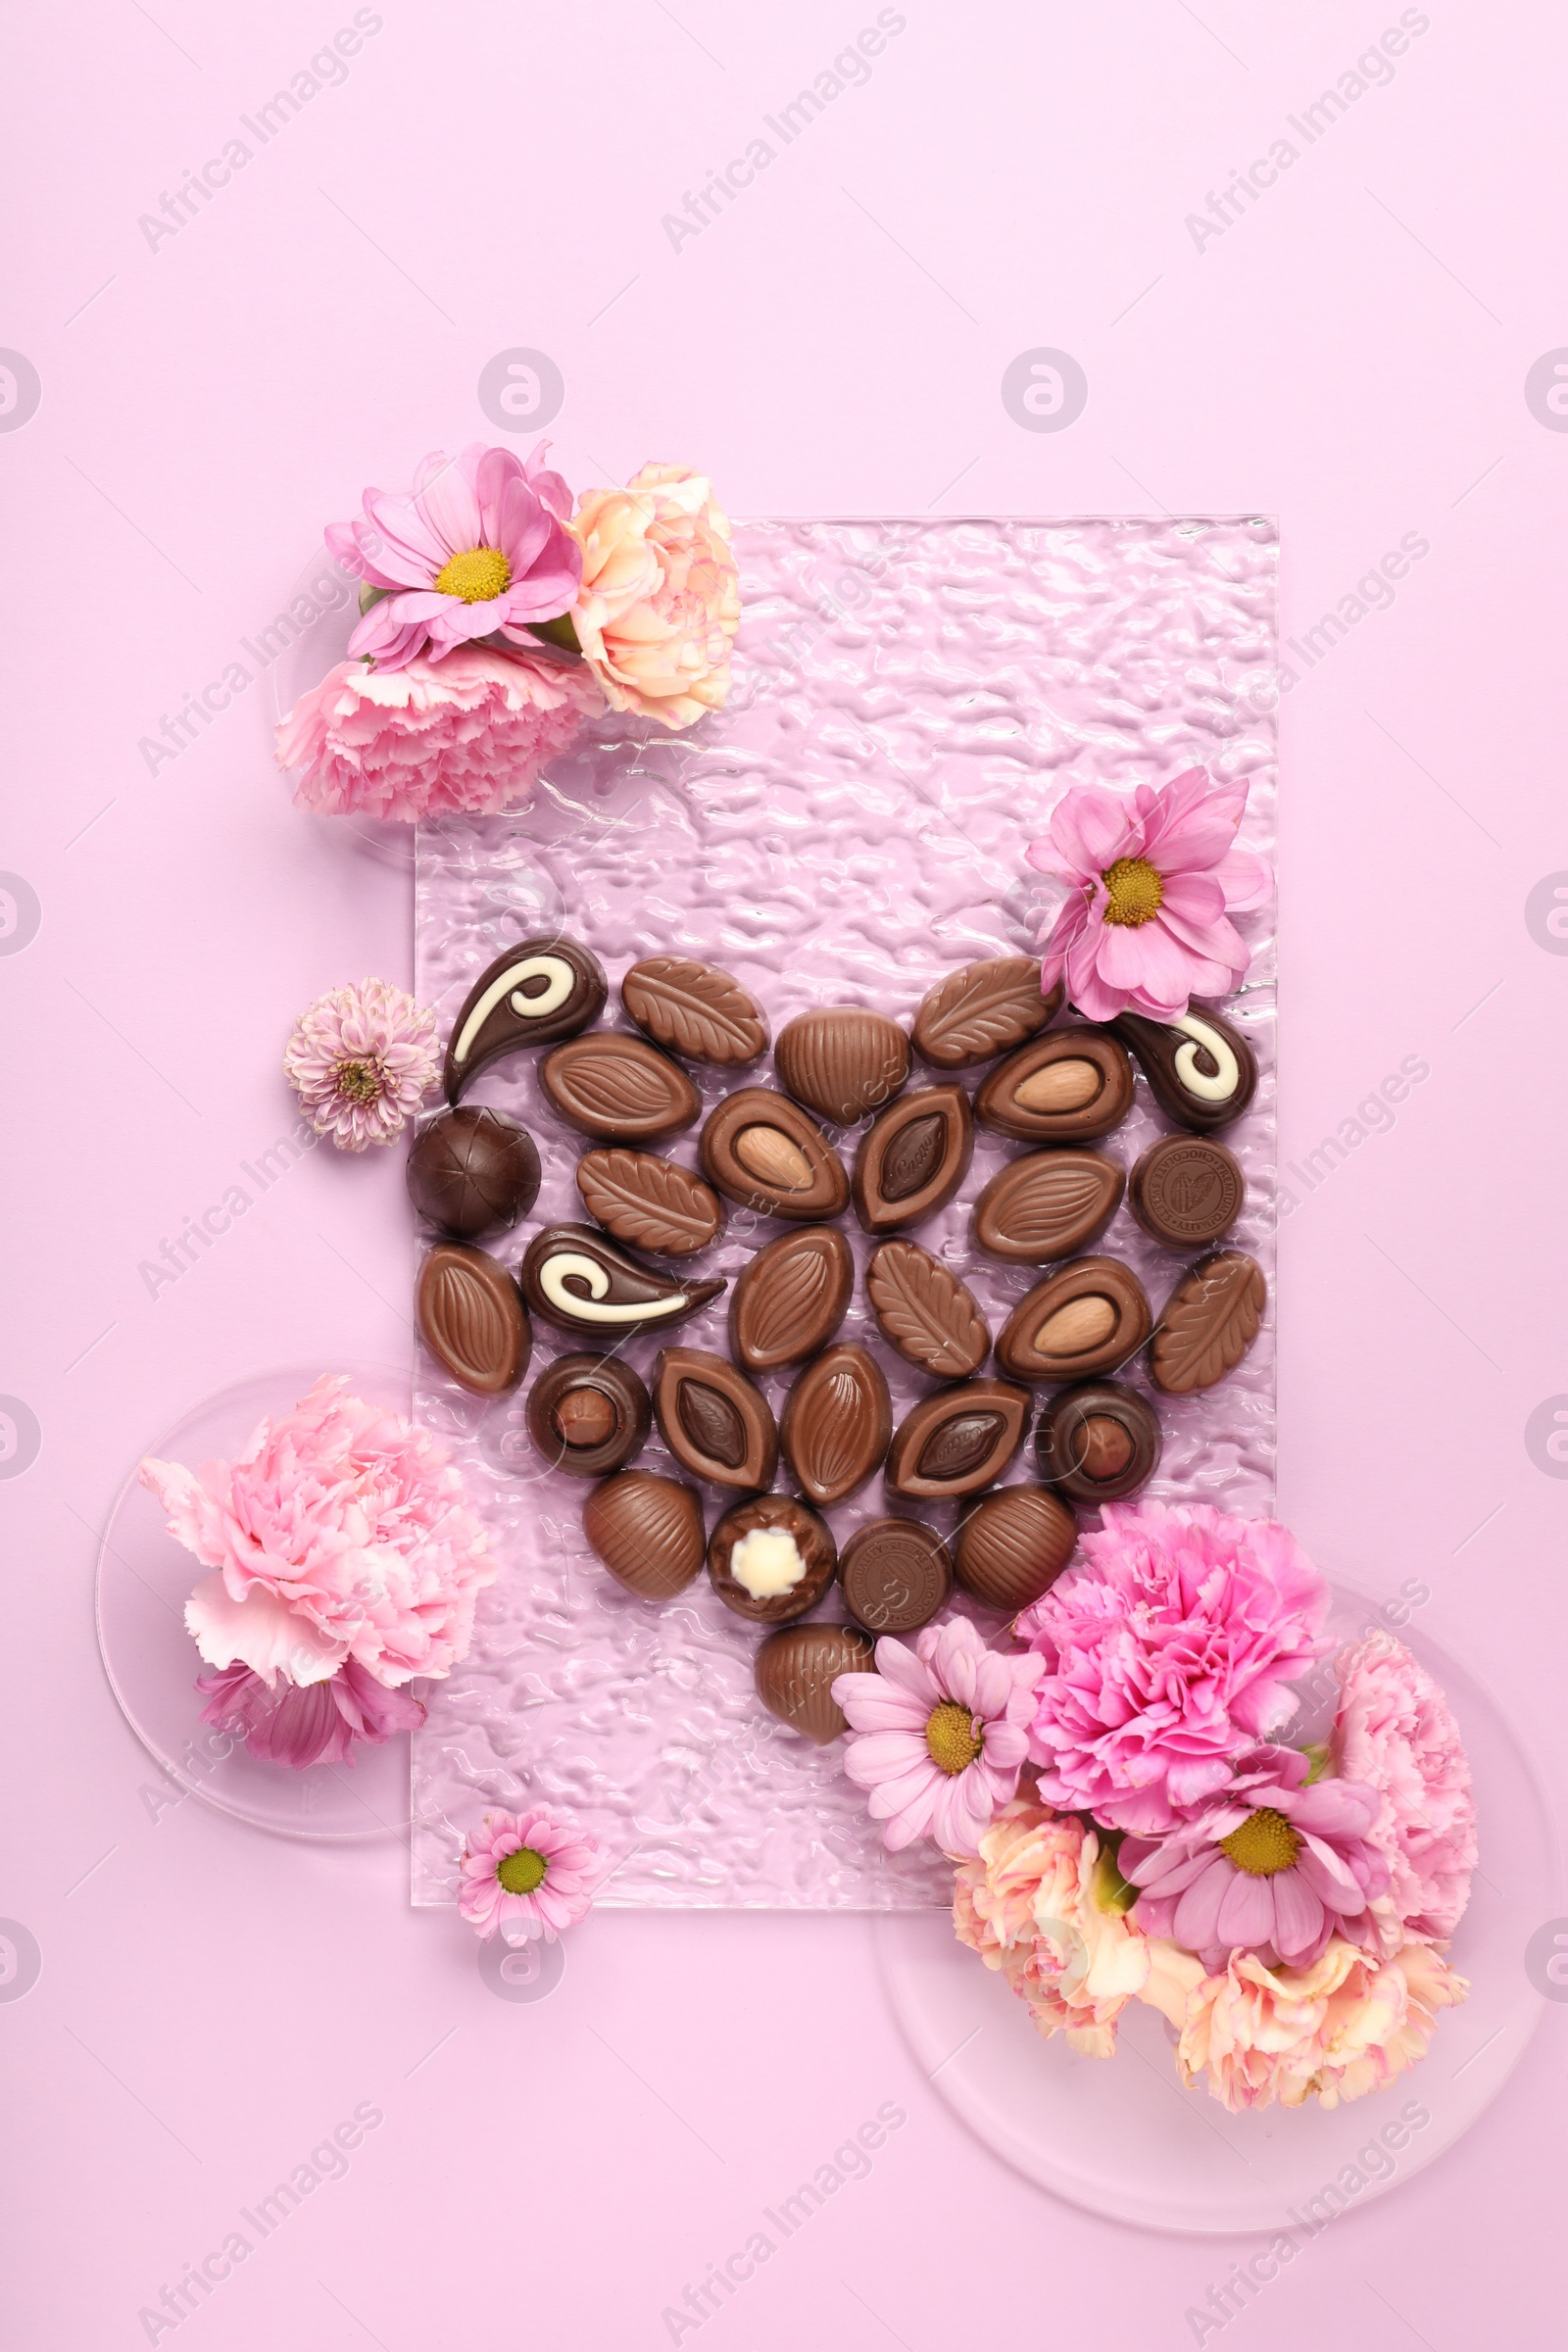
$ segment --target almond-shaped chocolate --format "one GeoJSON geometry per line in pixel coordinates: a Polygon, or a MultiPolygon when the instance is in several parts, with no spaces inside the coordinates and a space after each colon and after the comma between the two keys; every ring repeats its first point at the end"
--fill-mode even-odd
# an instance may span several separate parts
{"type": "Polygon", "coordinates": [[[681,1257],[702,1250],[715,1240],[723,1221],[723,1209],[715,1194],[696,1173],[656,1154],[609,1147],[586,1153],[578,1162],[575,1181],[587,1210],[616,1239],[630,1247],[681,1257]]]}
{"type": "Polygon", "coordinates": [[[1089,1505],[1123,1497],[1143,1488],[1158,1466],[1162,1442],[1157,1415],[1145,1397],[1117,1382],[1087,1382],[1058,1392],[1047,1405],[1036,1433],[1035,1447],[1041,1477],[1064,1494],[1089,1505]]]}
{"type": "Polygon", "coordinates": [[[985,1496],[965,1514],[956,1544],[955,1568],[958,1582],[975,1597],[1012,1615],[1039,1599],[1053,1585],[1072,1554],[1078,1537],[1073,1510],[1047,1487],[1018,1485],[985,1496]]]}
{"type": "Polygon", "coordinates": [[[703,1566],[706,1546],[702,1505],[695,1489],[667,1477],[647,1471],[624,1470],[608,1479],[587,1497],[582,1514],[584,1532],[594,1551],[617,1582],[634,1594],[649,1600],[665,1600],[688,1587],[703,1566]]]}
{"type": "Polygon", "coordinates": [[[974,1134],[968,1099],[960,1086],[945,1085],[908,1093],[875,1119],[857,1149],[853,1186],[856,1215],[865,1232],[879,1235],[917,1225],[939,1212],[958,1192],[972,1160],[974,1134]]]}
{"type": "Polygon", "coordinates": [[[942,1379],[967,1378],[978,1370],[991,1349],[991,1329],[969,1290],[943,1262],[912,1241],[894,1239],[882,1242],[872,1253],[866,1268],[865,1287],[882,1335],[906,1360],[942,1379]]]}
{"type": "Polygon", "coordinates": [[[839,1502],[861,1487],[884,1461],[892,1432],[891,1396],[881,1368],[865,1348],[854,1343],[840,1343],[810,1362],[796,1380],[785,1405],[780,1428],[780,1444],[798,1484],[811,1502],[822,1507],[839,1502]]]}
{"type": "Polygon", "coordinates": [[[531,1350],[531,1329],[514,1277],[490,1254],[467,1244],[438,1243],[421,1267],[416,1294],[416,1314],[425,1346],[450,1376],[475,1395],[494,1396],[514,1390],[524,1375],[531,1350]]]}
{"type": "Polygon", "coordinates": [[[703,1126],[699,1150],[704,1173],[720,1194],[755,1211],[806,1222],[836,1218],[848,1204],[851,1186],[841,1159],[813,1120],[788,1097],[771,1089],[742,1088],[719,1102],[703,1126]]]}
{"type": "Polygon", "coordinates": [[[557,1048],[545,1057],[540,1070],[541,1085],[561,1116],[571,1126],[597,1139],[634,1143],[656,1143],[691,1126],[701,1114],[701,1100],[689,1077],[674,1061],[638,1037],[604,1029],[557,1048]]]}
{"type": "Polygon", "coordinates": [[[639,1263],[591,1227],[564,1225],[543,1229],[530,1244],[519,1272],[524,1297],[535,1313],[560,1328],[597,1338],[605,1345],[637,1330],[671,1328],[718,1296],[726,1286],[722,1279],[676,1281],[639,1263]]]}
{"type": "Polygon", "coordinates": [[[771,1485],[778,1459],[778,1434],[772,1411],[761,1392],[728,1359],[707,1350],[672,1348],[662,1351],[655,1370],[653,1407],[663,1442],[682,1468],[710,1483],[750,1493],[771,1485]]]}
{"type": "Polygon", "coordinates": [[[1152,1238],[1172,1248],[1191,1249],[1215,1242],[1236,1222],[1245,1201],[1245,1181],[1240,1164],[1227,1147],[1211,1138],[1190,1134],[1166,1134],[1142,1154],[1129,1177],[1128,1205],[1135,1219],[1152,1238]]]}
{"type": "Polygon", "coordinates": [[[715,1592],[728,1608],[756,1623],[777,1625],[807,1614],[822,1597],[834,1577],[838,1553],[826,1523],[803,1501],[780,1494],[762,1494],[729,1509],[715,1526],[708,1545],[709,1574],[715,1592]]]}
{"type": "Polygon", "coordinates": [[[1219,1131],[1245,1113],[1254,1096],[1258,1074],[1256,1058],[1249,1040],[1214,1010],[1195,1003],[1171,1025],[1129,1013],[1118,1016],[1111,1025],[1138,1061],[1158,1106],[1177,1123],[1199,1134],[1219,1131]]]}
{"type": "Polygon", "coordinates": [[[910,1073],[910,1050],[907,1035],[890,1017],[862,1006],[838,1005],[818,1008],[793,1017],[780,1032],[774,1047],[775,1068],[789,1092],[822,1118],[837,1125],[853,1125],[870,1113],[881,1110],[905,1089],[910,1073]]]}
{"type": "Polygon", "coordinates": [[[832,1685],[839,1675],[875,1672],[875,1643],[868,1635],[847,1625],[814,1624],[787,1626],[767,1637],[758,1650],[754,1671],[756,1690],[764,1707],[776,1720],[821,1747],[847,1732],[847,1720],[832,1696],[832,1685]]]}
{"type": "Polygon", "coordinates": [[[488,1106],[471,1105],[441,1111],[419,1129],[406,1165],[406,1181],[411,1199],[422,1218],[455,1236],[470,1240],[501,1226],[512,1226],[532,1206],[541,1183],[540,1161],[533,1140],[519,1122],[488,1106]]]}
{"type": "Polygon", "coordinates": [[[536,1377],[527,1401],[527,1422],[534,1446],[549,1464],[576,1477],[602,1477],[625,1464],[642,1448],[651,1428],[652,1408],[647,1389],[636,1373],[618,1357],[575,1352],[558,1358],[536,1377]]]}
{"type": "Polygon", "coordinates": [[[998,1362],[1015,1378],[1028,1381],[1064,1382],[1109,1372],[1131,1357],[1148,1337],[1153,1319],[1144,1289],[1129,1265],[1107,1256],[1092,1255],[1072,1261],[1032,1288],[1014,1309],[997,1342],[998,1362]]]}
{"type": "Polygon", "coordinates": [[[473,983],[453,1026],[444,1061],[443,1086],[450,1102],[457,1104],[467,1086],[490,1064],[519,1050],[563,1041],[588,1027],[601,1013],[609,992],[606,976],[596,957],[580,943],[562,937],[543,937],[520,941],[493,960],[473,983]]]}
{"type": "Polygon", "coordinates": [[[1063,1000],[1060,985],[1043,995],[1040,959],[1012,956],[973,962],[950,974],[927,994],[919,1006],[913,1026],[913,1044],[924,1060],[945,1070],[968,1067],[991,1060],[1033,1036],[1052,1019],[1063,1000]]]}
{"type": "Polygon", "coordinates": [[[976,1245],[995,1256],[1013,1262],[1039,1264],[1079,1253],[1104,1231],[1121,1202],[1126,1183],[1125,1170],[1115,1161],[1088,1148],[1029,1152],[1007,1162],[984,1188],[974,1208],[970,1232],[976,1245]]]}
{"type": "Polygon", "coordinates": [[[1014,1140],[1040,1144],[1096,1141],[1110,1133],[1124,1120],[1133,1106],[1135,1088],[1131,1063],[1122,1046],[1103,1028],[1072,1027],[1036,1038],[989,1072],[976,1094],[973,1112],[979,1125],[1014,1140]]]}
{"type": "Polygon", "coordinates": [[[952,1592],[953,1568],[948,1548],[931,1529],[912,1519],[889,1517],[869,1522],[855,1533],[840,1554],[839,1573],[847,1606],[858,1623],[874,1634],[903,1635],[922,1627],[947,1603],[952,1592]]]}
{"type": "Polygon", "coordinates": [[[828,1344],[842,1324],[853,1295],[855,1265],[850,1247],[842,1232],[832,1226],[813,1226],[787,1233],[758,1251],[737,1279],[730,1305],[730,1339],[734,1352],[751,1372],[765,1372],[807,1359],[828,1344]]]}
{"type": "Polygon", "coordinates": [[[630,1018],[662,1047],[683,1058],[729,1067],[742,1067],[756,1062],[766,1052],[769,1034],[765,1017],[749,993],[732,976],[706,962],[684,957],[655,956],[630,966],[620,984],[621,1003],[630,1018]]]}
{"type": "Polygon", "coordinates": [[[1032,1402],[1027,1390],[1000,1380],[975,1380],[951,1386],[920,1400],[902,1421],[893,1437],[886,1463],[886,1482],[897,1494],[935,1500],[965,1495],[995,1482],[1023,1442],[1032,1402]]]}
{"type": "Polygon", "coordinates": [[[1169,1395],[1185,1395],[1211,1387],[1233,1369],[1255,1340],[1267,1299],[1267,1285],[1260,1266],[1243,1251],[1227,1250],[1205,1257],[1183,1278],[1165,1308],[1151,1348],[1151,1369],[1155,1385],[1169,1395]]]}

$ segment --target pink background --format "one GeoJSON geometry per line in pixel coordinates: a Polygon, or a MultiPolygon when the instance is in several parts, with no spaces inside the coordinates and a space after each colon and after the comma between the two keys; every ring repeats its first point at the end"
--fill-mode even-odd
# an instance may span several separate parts
{"type": "MultiPolygon", "coordinates": [[[[237,12],[159,0],[17,25],[6,144],[22,244],[0,335],[42,379],[38,414],[1,441],[12,636],[2,864],[37,894],[42,927],[0,962],[11,1075],[0,1383],[42,1426],[39,1459],[0,1487],[5,1615],[0,1907],[42,1946],[40,1983],[1,2013],[8,2343],[86,2350],[147,2341],[138,2314],[364,2102],[385,2120],[185,2326],[221,2348],[668,2343],[662,2313],[887,2101],[908,2118],[853,2182],[695,2335],[733,2347],[941,2345],[996,2331],[1123,2349],[1197,2340],[1189,2313],[1251,2245],[1149,2237],[1091,2221],[1030,2189],[965,2134],[911,2058],[881,1994],[867,1921],[601,1915],[574,1936],[561,1986],[537,2005],[494,1999],[450,1917],[411,1914],[401,1846],[335,1854],[241,1832],[193,1800],[168,1807],[104,1685],[91,1631],[94,1534],[135,1454],[202,1394],[269,1363],[406,1350],[409,1229],[398,1162],[309,1157],[156,1300],[137,1268],[291,1123],[277,1058],[290,1016],[324,985],[412,967],[407,877],[291,810],[268,760],[266,679],[152,773],[138,746],[277,612],[326,519],[429,448],[491,432],[476,384],[498,352],[543,350],[565,378],[554,442],[569,478],[619,478],[650,454],[706,464],[736,513],[1277,511],[1285,533],[1284,631],[1298,642],[1402,541],[1426,551],[1291,684],[1283,708],[1284,1161],[1303,1162],[1408,1055],[1431,1074],[1300,1200],[1281,1236],[1281,1505],[1313,1552],[1373,1594],[1423,1581],[1423,1623],[1501,1691],[1544,1777],[1561,1779],[1562,1492],[1526,1449],[1529,1417],[1568,1386],[1559,1308],[1562,942],[1526,902],[1567,863],[1554,691],[1561,659],[1561,416],[1525,399],[1526,373],[1562,342],[1563,29],[1551,13],[1444,9],[1312,144],[1289,126],[1400,18],[1332,0],[1299,22],[1252,0],[957,12],[911,6],[870,70],[678,251],[661,221],[876,18],[812,1],[753,20],[703,0],[399,9],[195,218],[152,246],[139,220],[327,44],[352,9],[237,12]],[[1089,404],[1065,431],[1023,430],[999,391],[1010,362],[1043,346],[1080,362],[1089,404]],[[1283,136],[1298,159],[1200,246],[1186,220],[1283,136]]],[[[1381,2351],[1556,2337],[1563,2014],[1550,2006],[1528,2061],[1463,2146],[1375,2208],[1344,2218],[1219,2333],[1305,2352],[1339,2326],[1381,2351]]]]}

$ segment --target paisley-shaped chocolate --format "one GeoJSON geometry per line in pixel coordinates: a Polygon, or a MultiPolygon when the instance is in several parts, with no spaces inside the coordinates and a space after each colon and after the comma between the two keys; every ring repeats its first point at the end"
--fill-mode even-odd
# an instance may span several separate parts
{"type": "Polygon", "coordinates": [[[642,1380],[618,1357],[575,1352],[557,1358],[536,1379],[527,1400],[527,1423],[534,1445],[547,1463],[577,1477],[601,1477],[622,1466],[642,1448],[651,1428],[652,1403],[642,1380]]]}
{"type": "Polygon", "coordinates": [[[832,1226],[813,1226],[787,1233],[768,1245],[751,1259],[736,1281],[729,1315],[731,1345],[740,1361],[753,1373],[772,1370],[807,1359],[827,1345],[842,1324],[853,1295],[855,1265],[850,1247],[842,1232],[832,1226]]]}
{"type": "Polygon", "coordinates": [[[764,1639],[758,1651],[754,1671],[757,1693],[771,1716],[817,1745],[825,1745],[844,1734],[849,1724],[832,1696],[832,1684],[842,1674],[874,1672],[874,1641],[855,1627],[836,1624],[788,1625],[764,1639]]]}
{"type": "Polygon", "coordinates": [[[558,936],[523,940],[493,960],[473,984],[453,1026],[445,1058],[442,1085],[453,1105],[480,1071],[508,1054],[529,1047],[557,1043],[588,1027],[601,1013],[609,992],[606,976],[596,957],[578,942],[558,936]]]}
{"type": "Polygon", "coordinates": [[[724,1219],[721,1204],[710,1187],[692,1171],[656,1154],[620,1149],[602,1149],[585,1154],[578,1162],[575,1180],[587,1209],[614,1238],[634,1248],[681,1257],[699,1251],[713,1243],[724,1219]]]}
{"type": "Polygon", "coordinates": [[[629,1017],[657,1043],[680,1057],[729,1067],[746,1066],[759,1060],[768,1046],[767,1020],[747,991],[732,976],[706,962],[684,957],[655,956],[630,966],[620,985],[621,1002],[629,1017]]]}
{"type": "Polygon", "coordinates": [[[943,1379],[965,1378],[977,1371],[990,1351],[992,1332],[970,1291],[945,1264],[913,1241],[896,1238],[878,1244],[866,1265],[865,1286],[882,1336],[910,1363],[943,1379]]]}
{"type": "Polygon", "coordinates": [[[1210,1007],[1194,1003],[1174,1024],[1159,1023],[1127,1012],[1110,1024],[1137,1059],[1159,1107],[1177,1123],[1199,1134],[1219,1131],[1246,1112],[1255,1093],[1258,1071],[1252,1047],[1239,1031],[1210,1007]]]}
{"type": "Polygon", "coordinates": [[[884,1459],[892,1432],[892,1407],[887,1383],[879,1365],[862,1346],[842,1342],[815,1358],[797,1378],[785,1405],[779,1434],[783,1451],[805,1495],[818,1507],[840,1502],[865,1483],[884,1459]]]}
{"type": "Polygon", "coordinates": [[[1071,1508],[1046,1487],[1024,1485],[1006,1488],[984,1497],[965,1513],[956,1538],[954,1565],[959,1585],[989,1605],[1014,1614],[1042,1596],[1066,1565],[1077,1540],[1077,1524],[1071,1508]]]}
{"type": "Polygon", "coordinates": [[[1047,1405],[1036,1433],[1035,1446],[1041,1477],[1074,1500],[1089,1504],[1124,1497],[1145,1486],[1158,1465],[1162,1442],[1158,1417],[1145,1396],[1117,1382],[1087,1382],[1058,1392],[1047,1405]]]}
{"type": "Polygon", "coordinates": [[[569,1042],[545,1056],[540,1073],[542,1087],[563,1118],[577,1129],[599,1139],[635,1143],[656,1143],[692,1125],[701,1113],[701,1100],[688,1075],[673,1061],[640,1038],[607,1029],[569,1042]]]}
{"type": "Polygon", "coordinates": [[[1014,1140],[1039,1144],[1091,1142],[1106,1136],[1126,1118],[1133,1104],[1135,1089],[1131,1064],[1121,1044],[1103,1029],[1072,1026],[1033,1040],[990,1071],[975,1096],[974,1115],[980,1126],[1014,1140]]]}
{"type": "Polygon", "coordinates": [[[1081,1251],[1106,1228],[1122,1200],[1126,1179],[1120,1164],[1088,1148],[1029,1152],[1007,1162],[984,1188],[973,1211],[971,1229],[974,1242],[991,1254],[1011,1262],[1041,1264],[1081,1251]]]}
{"type": "Polygon", "coordinates": [[[492,1255],[466,1243],[440,1243],[430,1252],[421,1268],[416,1293],[416,1312],[423,1343],[450,1376],[475,1395],[494,1396],[513,1391],[524,1375],[531,1350],[531,1329],[516,1281],[492,1255]]]}
{"type": "Polygon", "coordinates": [[[544,1229],[531,1242],[518,1274],[525,1298],[536,1313],[559,1328],[587,1334],[607,1344],[638,1330],[673,1327],[717,1296],[727,1287],[722,1279],[677,1282],[639,1263],[592,1228],[564,1224],[544,1229]]]}
{"type": "Polygon", "coordinates": [[[963,1496],[995,1482],[1023,1442],[1032,1403],[1027,1390],[1003,1381],[977,1380],[956,1384],[921,1399],[897,1427],[887,1457],[886,1482],[896,1493],[913,1497],[938,1498],[963,1496]]]}
{"type": "Polygon", "coordinates": [[[1261,1269],[1252,1258],[1240,1250],[1225,1250],[1204,1258],[1184,1277],[1164,1309],[1151,1348],[1151,1368],[1155,1385],[1169,1395],[1187,1395],[1213,1385],[1235,1367],[1254,1342],[1267,1300],[1267,1284],[1261,1269]]]}
{"type": "Polygon", "coordinates": [[[706,1545],[702,1504],[695,1490],[675,1480],[648,1471],[624,1470],[601,1484],[585,1501],[582,1516],[584,1532],[592,1548],[618,1583],[642,1599],[667,1600],[690,1584],[704,1563],[706,1545]]]}
{"type": "Polygon", "coordinates": [[[1129,1358],[1148,1337],[1152,1320],[1149,1300],[1134,1271],[1120,1260],[1093,1254],[1072,1261],[1032,1288],[1014,1309],[997,1342],[997,1361],[1015,1378],[1028,1381],[1062,1382],[1109,1372],[1129,1358]]]}
{"type": "Polygon", "coordinates": [[[772,1410],[759,1389],[728,1359],[705,1350],[672,1348],[662,1350],[654,1373],[653,1405],[662,1440],[681,1467],[709,1483],[750,1492],[767,1488],[772,1482],[778,1455],[778,1435],[772,1410]]]}
{"type": "Polygon", "coordinates": [[[910,1072],[910,1041],[890,1017],[862,1006],[838,1005],[817,1008],[795,1016],[778,1035],[774,1050],[775,1067],[788,1091],[822,1118],[839,1125],[853,1125],[871,1112],[880,1111],[904,1090],[910,1072]]]}
{"type": "Polygon", "coordinates": [[[837,1217],[849,1203],[850,1184],[841,1159],[813,1120],[788,1097],[767,1088],[742,1088],[719,1102],[704,1124],[699,1149],[702,1167],[710,1182],[730,1200],[760,1213],[812,1222],[837,1217]]]}
{"type": "Polygon", "coordinates": [[[727,1607],[756,1623],[778,1625],[806,1615],[821,1598],[835,1576],[837,1549],[827,1524],[802,1500],[781,1494],[762,1494],[730,1508],[713,1529],[708,1547],[709,1575],[714,1591],[727,1607]]]}
{"type": "Polygon", "coordinates": [[[1059,984],[1043,996],[1040,959],[1012,956],[974,962],[951,973],[928,993],[919,1006],[913,1026],[913,1044],[924,1060],[943,1069],[958,1069],[991,1060],[1043,1029],[1061,1004],[1062,993],[1059,984]]]}
{"type": "Polygon", "coordinates": [[[865,1232],[878,1235],[917,1225],[947,1206],[960,1187],[972,1159],[974,1132],[967,1095],[958,1085],[942,1085],[906,1095],[875,1119],[857,1149],[853,1186],[856,1215],[865,1232]]]}
{"type": "Polygon", "coordinates": [[[903,1635],[924,1626],[951,1597],[954,1568],[947,1547],[931,1529],[912,1519],[887,1516],[859,1527],[840,1554],[839,1575],[847,1606],[859,1624],[875,1634],[903,1635]]]}

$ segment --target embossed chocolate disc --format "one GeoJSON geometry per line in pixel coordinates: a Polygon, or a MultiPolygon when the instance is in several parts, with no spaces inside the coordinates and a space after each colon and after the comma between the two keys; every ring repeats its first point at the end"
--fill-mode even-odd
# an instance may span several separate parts
{"type": "Polygon", "coordinates": [[[858,1623],[874,1634],[903,1635],[925,1625],[950,1598],[954,1568],[947,1547],[934,1532],[915,1520],[891,1517],[872,1521],[856,1532],[840,1556],[840,1578],[848,1608],[858,1623]]]}
{"type": "Polygon", "coordinates": [[[1167,1135],[1151,1147],[1138,1161],[1129,1180],[1128,1206],[1139,1224],[1155,1240],[1177,1248],[1197,1248],[1217,1240],[1237,1221],[1245,1197],[1245,1180],[1237,1159],[1224,1146],[1208,1138],[1187,1135],[1167,1135]]]}

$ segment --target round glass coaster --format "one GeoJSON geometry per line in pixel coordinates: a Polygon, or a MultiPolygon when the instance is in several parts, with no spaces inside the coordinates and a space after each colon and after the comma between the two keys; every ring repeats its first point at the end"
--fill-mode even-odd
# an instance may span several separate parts
{"type": "MultiPolygon", "coordinates": [[[[196,1677],[205,1670],[182,1617],[191,1588],[210,1572],[168,1532],[163,1508],[132,1473],[115,1501],[99,1552],[95,1598],[100,1647],[111,1688],[130,1726],[159,1767],[173,1803],[188,1793],[253,1826],[301,1838],[335,1842],[408,1835],[410,1816],[410,1735],[400,1733],[379,1745],[358,1744],[352,1762],[300,1769],[254,1759],[241,1740],[202,1722],[196,1677]]],[[[234,1458],[265,1417],[285,1412],[310,1390],[321,1366],[260,1374],[206,1398],[145,1451],[197,1470],[207,1460],[234,1458]]],[[[387,1367],[346,1366],[354,1394],[409,1414],[410,1374],[387,1367]]]]}
{"type": "MultiPolygon", "coordinates": [[[[1141,2226],[1183,2232],[1290,2232],[1297,2247],[1339,2213],[1369,2202],[1410,2178],[1461,2137],[1496,2094],[1522,2055],[1543,2005],[1526,1970],[1526,1945],[1544,1919],[1561,1907],[1550,1813],[1500,1706],[1478,1682],[1410,1624],[1390,1627],[1444,1688],[1470,1755],[1478,1809],[1481,1866],[1447,1959],[1472,1987],[1465,2004],[1441,2012],[1427,2056],[1382,2090],[1328,2110],[1317,2103],[1230,2114],[1202,2083],[1184,2089],[1175,2066],[1174,2037],[1158,2011],[1134,2000],[1120,2015],[1116,2056],[1107,2062],[1076,2055],[1060,2036],[1045,2040],[1002,1977],[956,1940],[948,1912],[883,1914],[875,1930],[887,1995],[920,2062],[945,2101],[990,2149],[1037,2184],[1098,2214],[1141,2226]]],[[[1389,1622],[1377,1606],[1341,1588],[1329,1622],[1336,1647],[1389,1622]]],[[[1291,1737],[1314,1738],[1321,1726],[1306,1720],[1291,1737]]]]}

